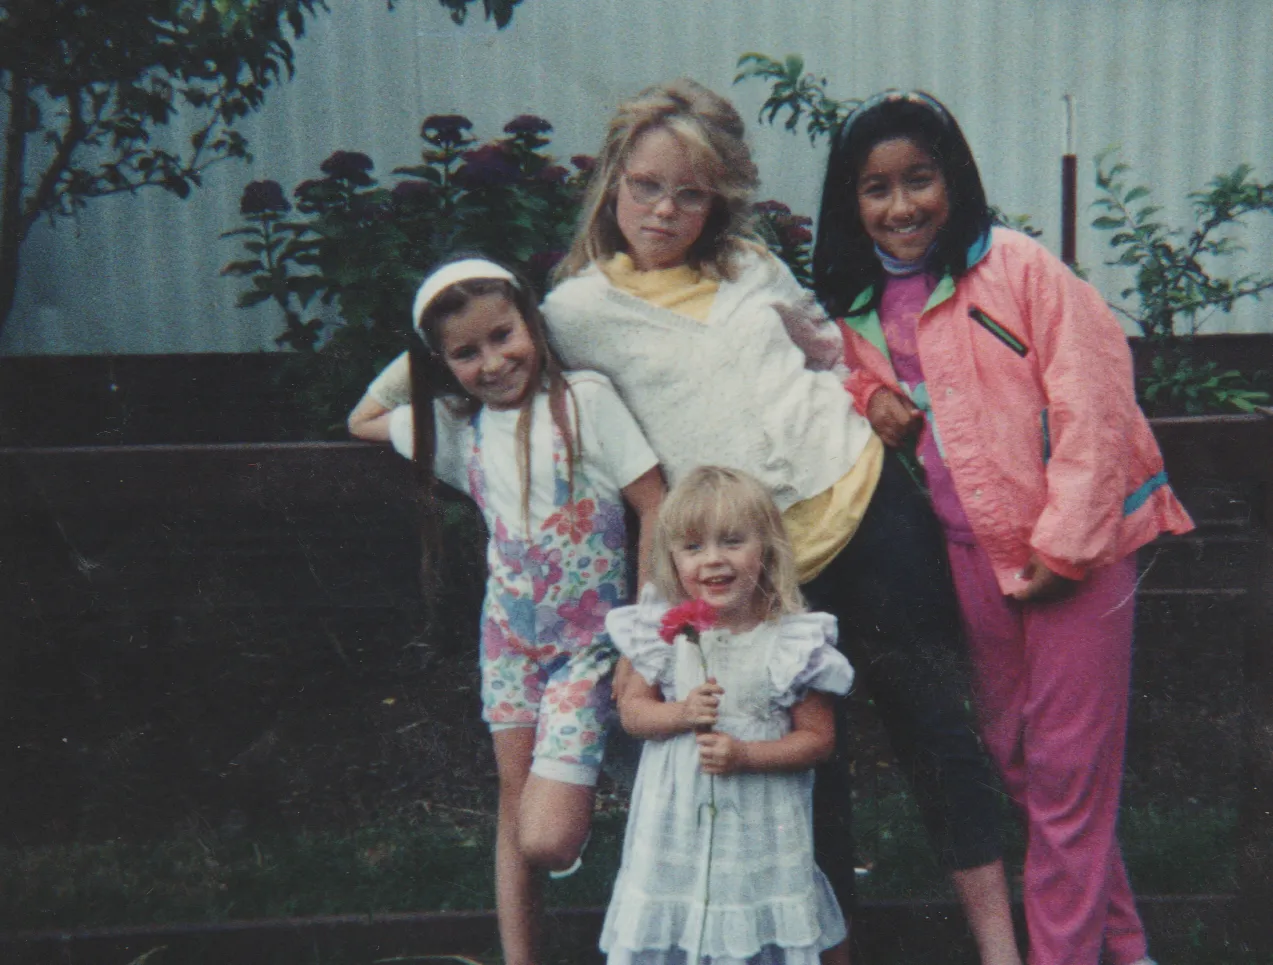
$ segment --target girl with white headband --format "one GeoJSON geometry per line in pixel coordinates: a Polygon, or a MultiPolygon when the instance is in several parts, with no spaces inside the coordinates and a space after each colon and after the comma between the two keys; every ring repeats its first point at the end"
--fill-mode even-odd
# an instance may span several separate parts
{"type": "MultiPolygon", "coordinates": [[[[618,655],[604,629],[606,613],[630,599],[624,501],[640,518],[638,571],[645,582],[646,541],[665,491],[658,461],[637,424],[605,376],[583,371],[566,373],[548,345],[535,293],[507,268],[482,258],[466,258],[439,266],[421,285],[412,310],[419,342],[378,376],[348,419],[351,435],[389,443],[416,464],[429,521],[436,479],[472,497],[482,512],[490,534],[480,656],[483,714],[492,732],[500,788],[496,856],[496,902],[505,963],[527,965],[536,959],[540,871],[573,872],[588,834],[606,734],[612,716],[611,677],[618,655]]],[[[432,554],[426,538],[425,576],[432,554]]]]}

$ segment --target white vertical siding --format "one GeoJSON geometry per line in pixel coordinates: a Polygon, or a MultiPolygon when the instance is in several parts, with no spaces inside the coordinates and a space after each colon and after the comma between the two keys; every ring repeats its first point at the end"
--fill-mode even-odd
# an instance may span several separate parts
{"type": "MultiPolygon", "coordinates": [[[[458,29],[432,0],[403,0],[391,14],[380,0],[331,0],[332,13],[315,21],[298,47],[296,80],[271,93],[263,110],[244,124],[256,159],[251,167],[227,163],[208,173],[205,187],[185,202],[156,193],[97,201],[77,221],[37,227],[28,242],[18,304],[0,343],[3,354],[271,350],[280,323],[268,306],[244,312],[233,305],[240,284],[217,273],[237,247],[217,234],[238,224],[238,195],[248,179],[274,178],[289,188],[318,172],[318,164],[334,149],[361,150],[375,159],[379,177],[419,156],[418,124],[427,113],[462,112],[474,120],[479,137],[491,137],[515,113],[537,113],[555,124],[557,154],[595,153],[609,113],[617,102],[648,83],[688,74],[733,97],[750,121],[765,95],[758,82],[731,88],[736,58],[745,51],[800,52],[837,95],[865,96],[887,86],[924,87],[947,101],[974,146],[991,199],[1008,212],[1031,214],[1051,247],[1059,246],[1059,168],[1063,93],[1077,95],[1080,199],[1079,257],[1100,289],[1112,298],[1130,279],[1104,265],[1106,235],[1091,229],[1092,157],[1115,143],[1174,223],[1189,216],[1186,194],[1245,160],[1262,180],[1273,180],[1273,123],[1268,110],[1273,89],[1273,3],[1257,0],[745,0],[526,0],[502,33],[477,19],[458,29]]],[[[823,155],[800,136],[753,125],[753,142],[767,195],[814,214],[823,155]]],[[[1268,271],[1273,264],[1273,218],[1253,221],[1243,236],[1248,249],[1233,271],[1268,271]]],[[[1214,319],[1207,330],[1267,331],[1273,328],[1273,304],[1214,319]]]]}

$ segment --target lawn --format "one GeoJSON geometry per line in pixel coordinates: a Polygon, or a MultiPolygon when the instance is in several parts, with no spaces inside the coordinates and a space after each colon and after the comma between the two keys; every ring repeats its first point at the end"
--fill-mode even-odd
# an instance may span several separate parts
{"type": "MultiPolygon", "coordinates": [[[[150,609],[100,608],[69,616],[49,612],[17,628],[0,651],[0,701],[8,739],[0,749],[0,932],[356,913],[487,908],[492,904],[491,851],[495,778],[488,737],[478,717],[472,641],[477,607],[471,575],[443,587],[445,619],[430,620],[399,586],[386,596],[407,603],[351,606],[349,593],[305,610],[224,606],[216,585],[203,588],[200,603],[150,609]]],[[[1234,886],[1239,719],[1234,697],[1241,684],[1241,629],[1233,615],[1204,600],[1176,599],[1141,606],[1122,826],[1123,847],[1139,894],[1226,893],[1234,886]]],[[[863,901],[948,898],[868,700],[852,701],[855,814],[863,901]]],[[[617,861],[624,816],[624,794],[610,781],[599,801],[596,831],[581,874],[549,887],[548,902],[557,907],[604,905],[617,861]]],[[[1183,922],[1163,965],[1268,965],[1225,949],[1224,936],[1183,922]]],[[[146,965],[213,965],[160,949],[146,965]]],[[[571,936],[558,958],[572,962],[596,936],[571,936]]],[[[325,949],[316,948],[313,965],[350,965],[325,949]]],[[[1019,869],[1020,840],[1009,836],[1011,865],[1019,869]]],[[[409,565],[387,567],[410,589],[409,565]]]]}

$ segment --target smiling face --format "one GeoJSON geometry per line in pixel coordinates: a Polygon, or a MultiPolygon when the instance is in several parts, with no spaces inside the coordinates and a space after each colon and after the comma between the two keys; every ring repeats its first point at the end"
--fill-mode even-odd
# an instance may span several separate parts
{"type": "Polygon", "coordinates": [[[928,251],[950,216],[950,202],[945,178],[936,160],[912,139],[899,137],[881,141],[871,150],[859,174],[857,185],[857,198],[859,213],[865,231],[879,247],[897,259],[909,262],[917,261],[928,251]]]}
{"type": "Polygon", "coordinates": [[[681,587],[688,598],[705,600],[718,611],[718,625],[736,632],[753,628],[762,618],[766,610],[759,589],[764,565],[765,547],[755,527],[719,528],[708,534],[688,534],[672,547],[672,558],[681,587]]]}
{"type": "Polygon", "coordinates": [[[501,294],[490,294],[473,297],[464,308],[442,321],[440,328],[441,355],[463,389],[482,403],[494,409],[512,409],[520,404],[538,372],[536,349],[527,325],[514,304],[501,294]]]}
{"type": "Polygon", "coordinates": [[[686,263],[689,251],[702,232],[711,210],[712,187],[701,177],[688,150],[675,134],[663,128],[652,128],[635,139],[618,180],[615,209],[617,223],[635,267],[642,271],[677,267],[686,263]],[[658,195],[652,203],[639,201],[636,195],[658,195]],[[705,192],[709,196],[703,205],[704,196],[695,192],[705,192]]]}

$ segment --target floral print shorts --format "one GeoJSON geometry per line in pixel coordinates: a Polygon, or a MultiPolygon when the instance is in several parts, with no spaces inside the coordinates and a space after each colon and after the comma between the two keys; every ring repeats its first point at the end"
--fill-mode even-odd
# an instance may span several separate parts
{"type": "Polygon", "coordinates": [[[494,730],[512,726],[536,726],[533,773],[577,784],[594,784],[601,767],[607,733],[614,716],[610,685],[618,654],[607,635],[601,633],[590,645],[570,652],[553,652],[542,657],[532,652],[508,648],[496,654],[484,652],[481,667],[483,717],[494,730]]]}

